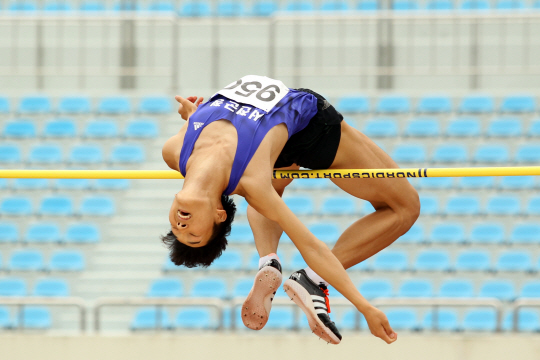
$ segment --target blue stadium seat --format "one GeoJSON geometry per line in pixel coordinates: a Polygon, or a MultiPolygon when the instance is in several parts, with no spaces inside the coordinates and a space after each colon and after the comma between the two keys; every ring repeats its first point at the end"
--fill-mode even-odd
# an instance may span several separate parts
{"type": "Polygon", "coordinates": [[[452,102],[448,96],[425,96],[420,99],[416,111],[420,113],[448,113],[452,111],[452,102]]]}
{"type": "Polygon", "coordinates": [[[230,236],[227,238],[229,242],[234,243],[252,243],[254,240],[253,234],[249,224],[245,223],[246,224],[240,223],[233,223],[231,231],[230,236]]]}
{"type": "Polygon", "coordinates": [[[10,111],[10,103],[8,99],[6,97],[0,96],[0,114],[8,114],[10,111]]]}
{"type": "Polygon", "coordinates": [[[203,279],[199,279],[194,281],[193,286],[191,290],[190,297],[207,297],[226,298],[228,294],[226,284],[224,280],[219,278],[205,278],[203,279]]]}
{"type": "Polygon", "coordinates": [[[529,272],[533,270],[532,261],[530,254],[526,252],[522,251],[505,251],[500,253],[495,269],[498,271],[520,271],[529,272]]]}
{"type": "Polygon", "coordinates": [[[370,104],[368,98],[365,96],[359,95],[354,96],[347,96],[340,98],[335,108],[342,113],[346,114],[353,113],[368,113],[370,109],[370,104]]]}
{"type": "Polygon", "coordinates": [[[463,216],[470,215],[478,215],[480,212],[480,207],[479,200],[476,196],[461,195],[449,197],[446,206],[445,213],[448,215],[459,215],[463,216]]]}
{"type": "Polygon", "coordinates": [[[7,188],[8,184],[8,179],[0,179],[0,189],[2,189],[2,190],[7,188]]]}
{"type": "Polygon", "coordinates": [[[100,241],[101,235],[99,229],[96,225],[90,224],[72,224],[67,228],[65,238],[65,242],[70,243],[95,243],[100,241]]]}
{"type": "Polygon", "coordinates": [[[30,97],[25,97],[21,99],[19,106],[19,113],[24,114],[46,114],[51,112],[51,106],[50,99],[45,96],[28,96],[30,97]]]}
{"type": "Polygon", "coordinates": [[[114,215],[115,211],[115,206],[114,201],[112,198],[104,196],[90,196],[83,199],[80,208],[79,213],[84,216],[110,216],[114,215]]]}
{"type": "Polygon", "coordinates": [[[444,190],[453,188],[454,179],[450,177],[435,177],[431,178],[422,178],[418,179],[417,186],[418,188],[425,189],[444,190]]]}
{"type": "Polygon", "coordinates": [[[124,133],[125,136],[129,138],[154,138],[158,136],[159,132],[157,124],[151,120],[139,120],[133,121],[128,123],[124,133]]]}
{"type": "Polygon", "coordinates": [[[253,278],[244,278],[246,279],[242,279],[236,280],[233,290],[232,295],[233,298],[241,298],[245,299],[251,290],[253,286],[254,282],[253,278]]]}
{"type": "Polygon", "coordinates": [[[461,6],[461,10],[487,10],[491,7],[490,6],[489,2],[486,0],[466,0],[462,2],[461,6]]]}
{"type": "Polygon", "coordinates": [[[500,189],[511,190],[517,190],[524,189],[529,190],[535,188],[535,177],[531,176],[506,176],[501,178],[500,185],[500,189]]]}
{"type": "Polygon", "coordinates": [[[141,163],[145,161],[145,153],[143,147],[136,145],[118,145],[113,148],[110,156],[109,161],[113,163],[141,163]]]}
{"type": "Polygon", "coordinates": [[[518,215],[521,211],[521,203],[520,199],[516,196],[508,195],[502,195],[498,196],[497,195],[489,197],[486,207],[486,213],[492,215],[518,215]]]}
{"type": "Polygon", "coordinates": [[[293,269],[299,269],[307,267],[307,265],[301,254],[298,252],[296,252],[293,256],[291,261],[290,264],[290,268],[293,269]]]}
{"type": "Polygon", "coordinates": [[[13,242],[14,242],[18,241],[19,237],[18,227],[13,223],[2,222],[1,224],[0,222],[0,243],[13,242]]]}
{"type": "Polygon", "coordinates": [[[126,114],[130,113],[131,109],[131,104],[130,100],[126,97],[111,97],[107,98],[103,98],[100,102],[98,106],[98,112],[104,114],[126,114]]]}
{"type": "Polygon", "coordinates": [[[285,9],[287,11],[303,11],[307,12],[309,11],[313,11],[314,9],[313,3],[311,1],[297,0],[292,0],[287,2],[285,9]]]}
{"type": "Polygon", "coordinates": [[[238,251],[232,249],[227,251],[226,251],[218,258],[212,263],[211,268],[214,270],[241,270],[243,267],[243,262],[241,253],[238,251]]]}
{"type": "Polygon", "coordinates": [[[362,11],[375,11],[379,9],[379,6],[378,1],[374,0],[362,0],[357,3],[356,9],[362,11]]]}
{"type": "Polygon", "coordinates": [[[34,123],[30,121],[24,120],[20,120],[15,122],[7,122],[4,127],[3,132],[3,136],[8,138],[25,139],[30,139],[36,137],[36,128],[34,123]]]}
{"type": "Polygon", "coordinates": [[[21,153],[20,149],[18,145],[11,145],[5,144],[7,145],[0,145],[0,163],[20,163],[22,160],[21,153]]]}
{"type": "Polygon", "coordinates": [[[527,135],[532,137],[536,137],[540,136],[540,120],[538,119],[531,121],[530,126],[527,135]]]}
{"type": "Polygon", "coordinates": [[[51,223],[38,223],[29,226],[26,233],[25,240],[27,242],[42,243],[59,242],[61,239],[60,230],[58,225],[51,223]]]}
{"type": "Polygon", "coordinates": [[[420,327],[416,310],[407,308],[402,308],[398,309],[385,311],[388,321],[392,324],[392,328],[396,330],[418,330],[420,327]]]}
{"type": "Polygon", "coordinates": [[[530,198],[527,207],[527,214],[530,215],[540,215],[540,197],[537,196],[535,197],[530,198]]]}
{"type": "Polygon", "coordinates": [[[460,252],[457,258],[454,268],[458,271],[487,271],[491,270],[491,262],[489,253],[485,251],[468,250],[460,252]]]}
{"type": "Polygon", "coordinates": [[[413,279],[411,280],[407,280],[403,281],[399,289],[398,296],[401,297],[433,297],[433,286],[431,282],[427,280],[417,279],[413,279]]]}
{"type": "Polygon", "coordinates": [[[417,222],[403,235],[398,239],[399,243],[420,243],[424,241],[424,228],[422,224],[417,222]]]}
{"type": "Polygon", "coordinates": [[[12,252],[9,262],[9,269],[12,271],[39,271],[44,270],[45,266],[44,265],[43,256],[41,252],[34,250],[16,250],[12,252]]]}
{"type": "Polygon", "coordinates": [[[331,244],[335,243],[340,236],[341,232],[337,224],[333,223],[320,222],[310,225],[309,228],[310,232],[314,234],[317,238],[327,244],[331,244]]]}
{"type": "Polygon", "coordinates": [[[175,10],[175,5],[170,1],[158,1],[160,2],[155,2],[151,3],[148,7],[148,11],[163,12],[174,12],[175,10]]]}
{"type": "Polygon", "coordinates": [[[320,213],[324,215],[354,215],[356,212],[356,205],[354,199],[349,197],[334,196],[336,197],[328,197],[324,199],[321,208],[320,213]]]}
{"type": "Polygon", "coordinates": [[[522,135],[522,121],[518,118],[496,118],[490,122],[487,131],[487,135],[491,137],[517,137],[522,135]]]}
{"type": "Polygon", "coordinates": [[[55,164],[59,163],[63,161],[63,157],[62,150],[59,146],[55,145],[37,145],[32,147],[28,159],[28,161],[32,163],[51,164],[55,164]]]}
{"type": "Polygon", "coordinates": [[[523,284],[523,286],[519,296],[522,298],[540,298],[540,281],[538,281],[532,280],[534,281],[529,281],[523,284]]]}
{"type": "Polygon", "coordinates": [[[445,145],[440,145],[436,147],[431,161],[438,163],[463,163],[468,161],[468,153],[467,149],[464,145],[456,144],[454,145],[450,144],[445,145]]]}
{"type": "Polygon", "coordinates": [[[380,98],[376,107],[376,111],[380,113],[394,113],[396,114],[409,112],[411,108],[409,98],[404,96],[391,95],[387,95],[380,98]]]}
{"type": "Polygon", "coordinates": [[[451,269],[450,264],[450,258],[448,252],[440,250],[423,250],[418,253],[415,264],[413,266],[413,270],[420,271],[448,271],[451,269]]]}
{"type": "Polygon", "coordinates": [[[13,184],[13,188],[17,190],[42,190],[47,189],[49,185],[49,180],[47,179],[29,178],[23,178],[19,179],[15,179],[14,183],[13,184]]]}
{"type": "Polygon", "coordinates": [[[414,137],[436,137],[440,135],[440,129],[439,120],[432,118],[417,118],[408,122],[404,131],[404,135],[414,137]]]}
{"type": "Polygon", "coordinates": [[[246,216],[247,212],[248,203],[247,202],[242,196],[241,198],[236,200],[235,202],[237,209],[236,213],[237,217],[239,215],[246,216]]]}
{"type": "Polygon", "coordinates": [[[37,10],[35,3],[28,1],[21,1],[19,2],[12,2],[9,6],[8,10],[15,12],[32,12],[37,10]]]}
{"type": "Polygon", "coordinates": [[[233,17],[240,16],[244,15],[245,11],[243,4],[241,2],[225,0],[222,0],[217,3],[217,7],[216,12],[217,16],[226,17],[233,17]]]}
{"type": "MultiPolygon", "coordinates": [[[[531,310],[521,309],[518,313],[518,331],[523,332],[540,332],[540,316],[537,311],[531,310]]],[[[509,331],[513,329],[513,312],[508,312],[503,321],[503,329],[509,331]]]]}
{"type": "Polygon", "coordinates": [[[258,16],[270,16],[279,9],[276,2],[272,0],[268,0],[264,1],[265,0],[261,1],[258,1],[253,4],[252,11],[253,15],[258,16]]]}
{"type": "Polygon", "coordinates": [[[452,1],[446,0],[433,0],[429,2],[428,1],[426,8],[426,9],[430,10],[441,11],[450,10],[454,9],[454,4],[452,1]]]}
{"type": "Polygon", "coordinates": [[[70,119],[57,119],[47,122],[45,126],[43,132],[43,137],[54,138],[71,138],[76,136],[76,127],[74,121],[70,119]]]}
{"type": "Polygon", "coordinates": [[[526,223],[522,224],[519,224],[514,227],[511,233],[510,238],[510,243],[529,244],[527,243],[535,244],[533,243],[540,244],[540,225],[533,223],[526,223]]]}
{"type": "Polygon", "coordinates": [[[142,9],[141,5],[135,1],[131,2],[125,2],[121,1],[115,4],[114,3],[113,10],[116,11],[141,11],[142,9]]]}
{"type": "Polygon", "coordinates": [[[97,179],[94,183],[93,188],[97,189],[98,190],[127,190],[130,186],[130,180],[128,179],[97,179]]]}
{"type": "MultiPolygon", "coordinates": [[[[491,96],[475,95],[464,97],[458,110],[463,113],[489,113],[494,111],[494,101],[491,96]]],[[[465,1],[462,5],[462,9],[465,4],[472,4],[475,0],[470,1],[465,1]]]]}
{"type": "Polygon", "coordinates": [[[474,161],[478,163],[504,163],[509,161],[509,151],[507,145],[480,145],[477,149],[474,156],[474,161]]]}
{"type": "Polygon", "coordinates": [[[459,186],[464,189],[490,189],[494,187],[495,179],[494,177],[464,177],[460,179],[459,186]]]}
{"type": "Polygon", "coordinates": [[[284,198],[284,202],[295,214],[300,215],[309,215],[313,214],[314,205],[312,197],[307,196],[288,196],[284,198]]]}
{"type": "Polygon", "coordinates": [[[496,298],[500,300],[507,301],[511,301],[516,298],[516,294],[514,288],[514,283],[510,281],[500,280],[491,280],[483,283],[480,290],[479,297],[487,297],[496,298]]]}
{"type": "MultiPolygon", "coordinates": [[[[532,96],[522,96],[516,95],[514,96],[508,96],[504,98],[500,107],[500,112],[511,113],[530,113],[536,111],[536,99],[532,96]]],[[[522,1],[508,0],[502,0],[498,2],[497,8],[501,8],[498,6],[506,6],[523,5],[522,1]]]]}
{"type": "Polygon", "coordinates": [[[456,297],[460,298],[469,298],[474,297],[474,289],[472,281],[463,279],[452,279],[450,280],[446,280],[441,283],[440,289],[438,295],[440,297],[448,297],[452,298],[456,297]]]}
{"type": "Polygon", "coordinates": [[[420,204],[421,206],[420,211],[422,215],[435,215],[439,213],[439,198],[435,196],[420,195],[420,204]]]}
{"type": "Polygon", "coordinates": [[[523,145],[518,148],[515,159],[519,163],[534,163],[536,164],[540,162],[540,145],[523,145]]]}
{"type": "Polygon", "coordinates": [[[152,281],[147,292],[146,297],[179,297],[183,296],[184,292],[183,285],[179,279],[175,278],[164,278],[158,279],[152,281]]]}
{"type": "Polygon", "coordinates": [[[7,216],[26,216],[31,214],[33,210],[32,204],[30,199],[26,197],[5,197],[0,205],[0,214],[7,216]]]}
{"type": "Polygon", "coordinates": [[[462,327],[465,331],[495,331],[496,327],[496,313],[494,309],[479,308],[477,309],[469,310],[465,315],[463,322],[462,327]]]}
{"type": "Polygon", "coordinates": [[[62,250],[58,250],[53,253],[50,260],[49,267],[50,271],[83,271],[85,268],[85,262],[84,257],[82,253],[78,251],[62,250]]]}
{"type": "Polygon", "coordinates": [[[22,309],[22,327],[28,329],[49,329],[52,325],[51,313],[48,309],[44,307],[32,306],[27,306],[22,309]]]}
{"type": "Polygon", "coordinates": [[[362,131],[366,135],[373,138],[378,137],[394,137],[398,136],[398,129],[397,122],[392,119],[373,119],[375,120],[370,120],[366,122],[362,131]]]}
{"type": "Polygon", "coordinates": [[[16,322],[12,319],[11,315],[7,307],[1,306],[0,307],[0,329],[10,329],[15,327],[16,326],[16,322]]]}
{"type": "Polygon", "coordinates": [[[449,122],[446,131],[446,135],[452,137],[475,137],[480,136],[481,130],[481,126],[479,120],[475,118],[457,118],[449,122]]]}
{"type": "Polygon", "coordinates": [[[94,145],[80,145],[72,147],[70,155],[69,162],[73,163],[86,164],[97,164],[103,162],[103,156],[101,147],[94,145]]]}
{"type": "Polygon", "coordinates": [[[320,8],[321,11],[344,11],[349,10],[349,6],[347,2],[348,1],[338,0],[327,0],[322,3],[322,4],[320,8]]]}
{"type": "Polygon", "coordinates": [[[476,244],[484,244],[489,243],[500,244],[504,242],[505,237],[505,233],[502,225],[494,223],[481,223],[475,225],[472,229],[470,237],[470,242],[476,244]]]}
{"type": "Polygon", "coordinates": [[[465,232],[463,224],[459,223],[441,223],[433,226],[430,236],[430,241],[437,243],[465,243],[465,232]]]}
{"type": "Polygon", "coordinates": [[[425,146],[421,145],[401,144],[402,145],[397,145],[394,149],[392,153],[392,157],[396,162],[401,163],[425,162],[426,158],[426,151],[425,146]]]}
{"type": "Polygon", "coordinates": [[[70,11],[74,10],[71,7],[69,3],[63,2],[58,2],[52,1],[54,2],[48,2],[44,5],[43,10],[46,11],[53,12],[66,11],[70,11]]]}
{"type": "Polygon", "coordinates": [[[206,307],[187,307],[179,310],[176,317],[174,326],[175,328],[188,329],[213,329],[217,328],[217,321],[212,318],[210,308],[206,307]]]}
{"type": "Polygon", "coordinates": [[[65,190],[86,190],[90,188],[90,181],[87,179],[57,179],[55,183],[55,187],[56,189],[65,190]]]}
{"type": "Polygon", "coordinates": [[[182,16],[191,17],[203,17],[210,16],[211,14],[210,4],[205,1],[191,1],[187,2],[184,2],[181,8],[181,12],[180,12],[182,16]]]}
{"type": "Polygon", "coordinates": [[[131,330],[146,330],[150,329],[163,328],[167,329],[172,328],[172,324],[169,318],[168,312],[164,309],[158,309],[154,307],[146,307],[138,310],[134,318],[131,323],[131,330]]]}
{"type": "Polygon", "coordinates": [[[66,297],[70,295],[69,287],[65,279],[55,279],[49,278],[45,279],[38,280],[35,284],[33,292],[33,296],[56,297],[66,297]]]}
{"type": "Polygon", "coordinates": [[[104,3],[100,1],[85,1],[80,5],[80,9],[81,11],[90,12],[97,11],[103,11],[107,10],[104,3]]]}
{"type": "Polygon", "coordinates": [[[459,330],[459,326],[457,312],[454,310],[447,309],[443,309],[439,308],[434,316],[434,311],[428,311],[424,317],[422,324],[422,328],[425,330],[433,329],[447,331],[455,331],[459,330]]]}
{"type": "Polygon", "coordinates": [[[106,121],[93,121],[88,123],[84,131],[83,136],[87,138],[113,138],[118,136],[118,128],[116,122],[106,121]]]}
{"type": "Polygon", "coordinates": [[[90,113],[91,109],[90,98],[83,96],[71,96],[69,97],[65,97],[61,98],[58,107],[58,112],[62,114],[86,114],[90,113]]]}
{"type": "Polygon", "coordinates": [[[69,216],[73,215],[73,203],[71,198],[63,196],[51,196],[43,199],[41,203],[39,213],[44,216],[69,216]]]}
{"type": "Polygon", "coordinates": [[[408,257],[406,251],[390,250],[385,250],[375,255],[373,262],[373,269],[377,271],[406,271],[408,268],[408,257]]]}
{"type": "Polygon", "coordinates": [[[411,10],[417,10],[418,8],[418,4],[416,1],[412,0],[394,0],[392,4],[392,10],[398,11],[411,10]]]}
{"type": "Polygon", "coordinates": [[[496,9],[500,10],[519,9],[524,9],[525,5],[523,1],[513,0],[499,0],[496,5],[496,9]]]}
{"type": "Polygon", "coordinates": [[[20,296],[18,297],[26,296],[27,294],[26,282],[22,279],[14,278],[4,278],[0,280],[0,296],[20,296]]]}
{"type": "Polygon", "coordinates": [[[370,300],[375,298],[386,297],[393,297],[393,289],[392,284],[390,281],[383,279],[370,279],[364,281],[357,286],[359,291],[366,299],[370,300]]]}

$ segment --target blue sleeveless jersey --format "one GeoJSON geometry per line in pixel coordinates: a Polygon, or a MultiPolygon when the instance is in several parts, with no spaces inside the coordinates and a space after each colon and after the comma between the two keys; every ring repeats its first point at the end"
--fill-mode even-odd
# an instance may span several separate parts
{"type": "Polygon", "coordinates": [[[204,127],[215,121],[223,119],[230,121],[236,128],[238,136],[237,147],[228,184],[224,194],[229,195],[233,192],[251,159],[268,131],[275,126],[283,123],[287,126],[289,138],[306,127],[311,119],[317,112],[317,101],[316,97],[308,93],[290,89],[288,93],[267,113],[263,110],[250,105],[239,103],[217,94],[206,103],[199,106],[195,113],[190,117],[182,148],[179,164],[180,171],[185,177],[187,162],[193,150],[195,143],[204,127]]]}

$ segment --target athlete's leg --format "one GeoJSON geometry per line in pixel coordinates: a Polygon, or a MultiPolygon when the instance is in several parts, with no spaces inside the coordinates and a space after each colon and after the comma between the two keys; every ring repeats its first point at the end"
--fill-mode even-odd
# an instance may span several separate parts
{"type": "MultiPolygon", "coordinates": [[[[345,268],[349,268],[370,257],[390,245],[410,228],[418,218],[420,210],[420,205],[417,192],[405,178],[378,179],[362,179],[331,179],[335,184],[348,193],[354,196],[371,202],[376,211],[363,217],[352,224],[339,238],[332,251],[341,262],[345,268]]],[[[342,130],[340,144],[331,169],[359,169],[398,168],[397,164],[369,138],[343,121],[341,126],[342,130]]]]}

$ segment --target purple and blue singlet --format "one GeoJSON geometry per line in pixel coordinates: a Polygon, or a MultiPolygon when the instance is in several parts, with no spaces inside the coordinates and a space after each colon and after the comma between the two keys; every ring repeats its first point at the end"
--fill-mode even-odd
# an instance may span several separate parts
{"type": "Polygon", "coordinates": [[[179,164],[180,171],[185,177],[187,162],[193,150],[195,143],[204,127],[215,121],[224,119],[230,121],[237,130],[238,138],[237,147],[228,184],[224,194],[229,195],[233,192],[251,159],[267,133],[275,126],[283,123],[287,126],[289,138],[305,128],[317,112],[317,100],[315,96],[305,92],[289,89],[280,81],[261,76],[249,75],[229,85],[217,93],[207,102],[199,106],[195,113],[190,117],[182,148],[179,164]]]}

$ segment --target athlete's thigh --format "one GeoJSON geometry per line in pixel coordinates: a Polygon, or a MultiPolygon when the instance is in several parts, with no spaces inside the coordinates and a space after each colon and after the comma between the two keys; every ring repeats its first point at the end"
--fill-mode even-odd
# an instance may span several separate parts
{"type": "MultiPolygon", "coordinates": [[[[331,166],[332,169],[369,169],[398,168],[398,165],[393,161],[391,157],[387,154],[370,139],[364,134],[342,121],[342,128],[341,139],[335,159],[331,166]]],[[[331,179],[335,184],[348,193],[354,196],[371,202],[376,208],[380,206],[388,206],[392,207],[405,204],[409,201],[415,201],[418,196],[406,178],[392,178],[388,179],[384,178],[375,179],[369,178],[360,178],[358,179],[331,179]]]]}

